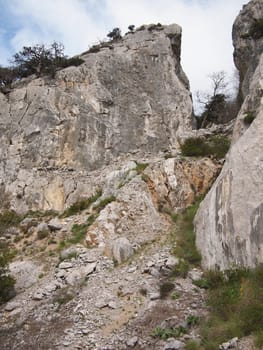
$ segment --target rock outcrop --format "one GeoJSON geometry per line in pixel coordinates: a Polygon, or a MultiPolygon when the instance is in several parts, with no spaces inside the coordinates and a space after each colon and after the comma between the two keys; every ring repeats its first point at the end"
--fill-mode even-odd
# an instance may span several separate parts
{"type": "Polygon", "coordinates": [[[262,149],[263,145],[263,60],[262,47],[263,39],[261,26],[261,35],[254,36],[251,28],[257,19],[263,19],[263,5],[261,0],[254,0],[245,6],[235,22],[234,30],[235,61],[241,73],[242,81],[242,88],[245,98],[236,122],[233,142],[222,171],[200,207],[195,219],[195,223],[197,239],[197,245],[201,252],[203,258],[202,262],[204,267],[226,269],[236,266],[253,267],[263,262],[263,233],[262,229],[263,217],[263,201],[262,197],[263,189],[262,175],[263,165],[262,149]],[[245,118],[249,115],[252,123],[248,124],[245,118]]]}
{"type": "Polygon", "coordinates": [[[22,211],[29,209],[49,209],[62,210],[79,183],[83,183],[80,192],[92,192],[81,178],[79,171],[91,171],[110,163],[118,157],[133,157],[178,149],[178,136],[187,130],[191,130],[193,123],[192,104],[188,81],[180,65],[181,29],[178,25],[162,26],[145,26],[132,33],[126,34],[122,40],[106,45],[101,45],[100,49],[82,54],[83,64],[77,67],[70,67],[57,72],[55,79],[45,77],[37,79],[28,78],[17,82],[15,88],[5,95],[0,92],[0,135],[1,149],[0,180],[5,186],[6,191],[12,194],[14,209],[22,211]]]}

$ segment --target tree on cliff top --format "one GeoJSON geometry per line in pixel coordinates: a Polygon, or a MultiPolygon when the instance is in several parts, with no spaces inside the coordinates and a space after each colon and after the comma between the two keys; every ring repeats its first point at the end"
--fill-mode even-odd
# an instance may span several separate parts
{"type": "Polygon", "coordinates": [[[83,63],[84,61],[78,57],[67,58],[64,53],[64,48],[63,44],[54,41],[50,46],[46,46],[43,44],[38,44],[34,46],[23,47],[23,49],[14,55],[12,62],[15,66],[17,71],[17,77],[26,77],[35,73],[38,77],[44,74],[49,74],[52,76],[54,76],[57,69],[67,67],[71,65],[77,66],[83,63]]]}

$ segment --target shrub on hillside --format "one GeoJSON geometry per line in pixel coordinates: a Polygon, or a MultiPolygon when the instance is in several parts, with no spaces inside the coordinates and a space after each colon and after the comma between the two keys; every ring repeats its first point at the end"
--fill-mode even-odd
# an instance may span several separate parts
{"type": "Polygon", "coordinates": [[[194,157],[203,156],[201,157],[209,156],[213,156],[219,159],[224,158],[230,146],[230,141],[226,136],[220,135],[222,136],[211,136],[210,138],[206,139],[199,137],[194,138],[194,137],[189,138],[185,140],[185,141],[181,147],[182,155],[185,156],[196,156],[194,157]]]}

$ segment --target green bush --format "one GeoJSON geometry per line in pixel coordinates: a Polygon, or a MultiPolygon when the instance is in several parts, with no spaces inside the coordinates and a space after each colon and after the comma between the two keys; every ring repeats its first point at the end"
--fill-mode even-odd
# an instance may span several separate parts
{"type": "Polygon", "coordinates": [[[181,151],[183,156],[191,156],[198,157],[213,156],[218,159],[224,158],[230,146],[230,142],[228,138],[222,135],[221,136],[212,136],[208,139],[204,139],[200,137],[186,139],[181,147],[181,151]]]}

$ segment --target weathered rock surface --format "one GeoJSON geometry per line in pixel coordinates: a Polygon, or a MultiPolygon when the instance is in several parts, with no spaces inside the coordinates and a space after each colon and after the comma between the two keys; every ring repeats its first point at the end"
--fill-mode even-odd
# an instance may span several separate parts
{"type": "Polygon", "coordinates": [[[242,97],[245,98],[249,93],[250,85],[252,77],[259,62],[259,60],[263,50],[263,38],[257,30],[257,32],[253,30],[253,26],[256,20],[262,20],[263,4],[261,0],[252,0],[246,5],[242,9],[234,22],[232,35],[234,46],[234,60],[237,68],[240,74],[240,89],[242,92],[242,97]]]}
{"type": "Polygon", "coordinates": [[[102,165],[108,164],[119,156],[136,153],[144,155],[148,152],[155,153],[178,148],[177,139],[179,135],[193,127],[192,103],[187,79],[180,65],[181,28],[175,24],[152,29],[147,27],[132,34],[127,34],[122,40],[102,49],[95,53],[86,53],[81,56],[85,62],[80,66],[67,68],[58,72],[55,79],[46,78],[21,80],[8,95],[0,94],[0,136],[1,148],[0,179],[13,197],[12,207],[22,212],[31,209],[52,209],[60,211],[70,202],[70,196],[75,192],[92,194],[92,190],[78,171],[99,169],[102,165]]]}
{"type": "MultiPolygon", "coordinates": [[[[237,47],[235,61],[243,60],[243,50],[247,52],[248,56],[247,61],[253,68],[253,76],[248,72],[249,89],[243,88],[246,96],[236,123],[234,141],[228,155],[222,171],[212,188],[201,205],[195,220],[198,247],[203,255],[203,266],[210,268],[220,267],[222,269],[226,269],[236,265],[253,267],[263,262],[263,233],[262,229],[263,215],[263,202],[262,198],[263,188],[262,176],[263,166],[262,148],[263,144],[263,65],[262,38],[246,40],[234,37],[234,45],[237,47]],[[246,125],[243,121],[245,114],[250,111],[255,118],[251,125],[246,125]],[[253,66],[257,61],[257,68],[253,66]],[[240,52],[240,45],[243,47],[240,52]]],[[[244,30],[237,30],[235,35],[241,35],[250,28],[253,19],[250,14],[254,13],[254,18],[263,18],[263,5],[261,1],[251,1],[242,11],[236,22],[235,26],[241,25],[244,30]]]]}

